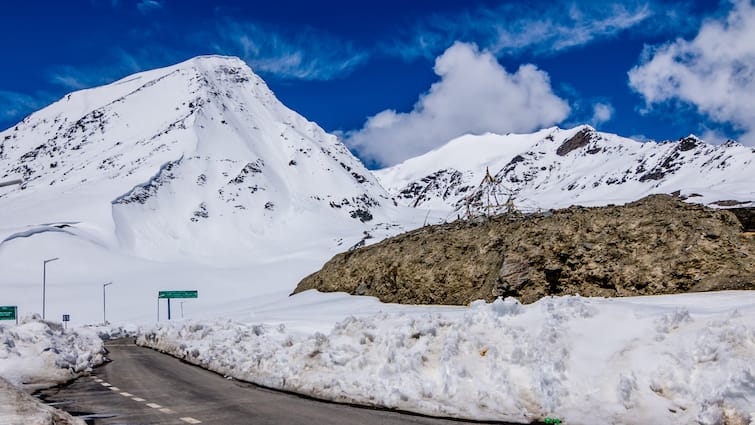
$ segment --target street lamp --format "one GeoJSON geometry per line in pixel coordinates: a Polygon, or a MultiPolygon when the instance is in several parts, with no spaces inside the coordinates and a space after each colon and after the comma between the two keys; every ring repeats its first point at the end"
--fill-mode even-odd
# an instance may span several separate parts
{"type": "Polygon", "coordinates": [[[43,261],[43,292],[42,319],[45,320],[46,295],[46,267],[47,263],[58,260],[60,258],[56,257],[55,258],[49,259],[43,261]]]}
{"type": "Polygon", "coordinates": [[[113,282],[110,282],[103,284],[103,324],[107,325],[106,316],[106,292],[105,290],[107,286],[112,285],[113,282]]]}

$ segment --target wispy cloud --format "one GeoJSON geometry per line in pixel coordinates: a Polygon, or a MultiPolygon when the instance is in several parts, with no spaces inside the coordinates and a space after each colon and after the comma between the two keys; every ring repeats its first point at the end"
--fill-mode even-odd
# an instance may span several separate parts
{"type": "Polygon", "coordinates": [[[110,7],[117,10],[125,10],[134,8],[139,12],[144,15],[163,9],[165,5],[165,0],[90,0],[90,3],[94,5],[103,5],[106,7],[110,7]]]}
{"type": "Polygon", "coordinates": [[[40,108],[50,102],[49,96],[42,94],[31,95],[17,92],[0,90],[0,105],[3,105],[0,109],[0,130],[4,130],[6,126],[10,125],[14,122],[19,120],[30,113],[40,108]]]}
{"type": "Polygon", "coordinates": [[[504,4],[496,7],[481,7],[453,15],[435,15],[420,22],[391,41],[381,43],[380,48],[385,54],[401,56],[405,59],[432,58],[455,41],[465,41],[477,43],[481,48],[498,56],[523,54],[548,55],[590,43],[597,40],[614,37],[623,32],[652,21],[654,25],[642,25],[643,31],[652,33],[677,24],[687,18],[682,5],[668,5],[661,6],[648,2],[581,2],[556,1],[552,2],[528,2],[504,4]]]}
{"type": "Polygon", "coordinates": [[[50,82],[56,85],[69,90],[78,90],[97,86],[109,83],[133,73],[161,66],[166,66],[184,59],[177,51],[161,46],[150,46],[131,52],[121,49],[114,49],[104,56],[100,62],[84,64],[78,66],[66,65],[54,66],[48,73],[50,82]]]}
{"type": "Polygon", "coordinates": [[[156,0],[140,0],[136,5],[137,10],[145,15],[163,8],[163,2],[156,0]]]}
{"type": "Polygon", "coordinates": [[[359,49],[351,43],[317,30],[309,28],[300,28],[295,31],[288,31],[258,23],[227,21],[218,27],[216,33],[211,35],[215,40],[212,44],[214,51],[239,56],[250,64],[255,71],[270,74],[280,78],[307,80],[327,80],[347,75],[369,58],[367,50],[359,49]]]}
{"type": "Polygon", "coordinates": [[[593,111],[592,118],[590,119],[590,123],[594,128],[602,124],[611,120],[613,116],[615,111],[613,107],[610,103],[604,102],[596,102],[593,106],[593,111]]]}

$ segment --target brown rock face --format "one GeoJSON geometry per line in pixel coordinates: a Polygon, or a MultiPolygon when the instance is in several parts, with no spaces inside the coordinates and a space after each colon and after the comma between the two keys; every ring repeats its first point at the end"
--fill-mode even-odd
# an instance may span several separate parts
{"type": "Polygon", "coordinates": [[[571,138],[566,141],[560,146],[558,148],[556,152],[559,156],[564,156],[570,152],[588,145],[591,140],[595,135],[594,131],[587,129],[583,129],[571,138]]]}
{"type": "Polygon", "coordinates": [[[478,299],[492,300],[499,296],[513,296],[525,303],[531,303],[546,295],[625,296],[733,289],[755,289],[755,237],[745,231],[734,213],[685,203],[671,196],[655,195],[627,205],[595,208],[576,207],[528,216],[507,215],[426,227],[389,239],[377,244],[337,255],[319,271],[305,278],[296,288],[295,293],[310,289],[326,292],[343,291],[351,294],[375,296],[385,302],[420,304],[465,304],[478,299]]]}

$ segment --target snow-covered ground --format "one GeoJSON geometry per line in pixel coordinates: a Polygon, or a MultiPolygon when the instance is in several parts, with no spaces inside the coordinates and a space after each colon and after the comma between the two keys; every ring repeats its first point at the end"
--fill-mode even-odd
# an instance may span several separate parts
{"type": "Polygon", "coordinates": [[[67,413],[41,403],[33,397],[13,386],[0,377],[0,424],[5,425],[84,425],[84,421],[73,417],[67,413]]]}
{"type": "Polygon", "coordinates": [[[18,326],[0,322],[0,424],[76,424],[83,423],[72,418],[68,415],[46,406],[28,395],[24,391],[51,386],[68,381],[90,370],[103,362],[103,344],[94,331],[85,329],[65,330],[58,325],[36,320],[28,320],[18,326]]]}
{"type": "Polygon", "coordinates": [[[60,325],[36,320],[29,320],[19,326],[0,324],[0,376],[17,386],[22,386],[29,389],[50,386],[67,381],[78,376],[103,362],[103,344],[94,331],[83,328],[64,330],[60,325]]]}
{"type": "Polygon", "coordinates": [[[755,292],[730,292],[616,299],[569,297],[547,298],[526,307],[511,298],[489,304],[478,302],[467,308],[394,306],[367,299],[350,303],[344,294],[329,295],[306,292],[297,310],[257,312],[257,320],[235,321],[226,319],[164,323],[142,329],[139,342],[224,374],[275,388],[290,390],[325,399],[388,407],[435,415],[525,422],[555,416],[569,423],[676,424],[755,423],[755,292]]]}

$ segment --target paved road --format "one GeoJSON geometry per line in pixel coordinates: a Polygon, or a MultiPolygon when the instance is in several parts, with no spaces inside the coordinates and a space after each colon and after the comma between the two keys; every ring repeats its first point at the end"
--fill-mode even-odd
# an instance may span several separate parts
{"type": "Polygon", "coordinates": [[[339,425],[370,424],[459,424],[464,422],[437,419],[321,402],[261,388],[247,383],[225,379],[218,375],[146,348],[138,347],[126,339],[107,344],[112,362],[96,369],[91,376],[81,378],[67,386],[46,390],[39,394],[40,398],[76,415],[94,415],[88,423],[97,425],[106,424],[189,424],[256,425],[271,424],[304,425],[327,424],[339,425]]]}

